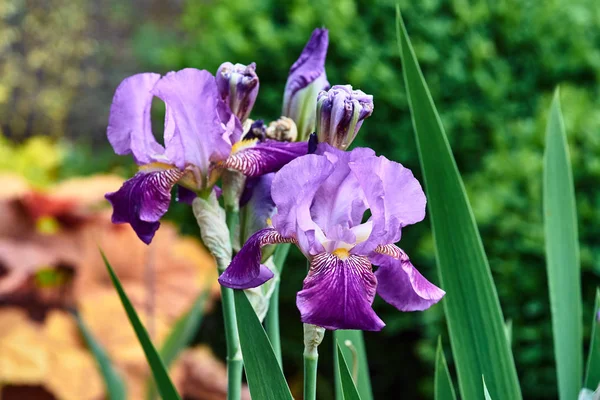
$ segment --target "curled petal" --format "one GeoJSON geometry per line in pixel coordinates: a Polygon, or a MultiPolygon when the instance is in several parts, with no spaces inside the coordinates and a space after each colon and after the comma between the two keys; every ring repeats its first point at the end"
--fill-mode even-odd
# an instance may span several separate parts
{"type": "Polygon", "coordinates": [[[151,127],[150,110],[153,96],[151,90],[160,78],[160,74],[150,73],[142,73],[124,79],[116,89],[111,106],[107,134],[108,139],[116,154],[123,155],[132,153],[136,162],[141,165],[157,161],[164,161],[164,149],[154,138],[151,127]]]}
{"type": "Polygon", "coordinates": [[[358,245],[355,251],[360,254],[367,254],[374,250],[378,245],[398,242],[401,236],[401,228],[420,221],[425,217],[426,198],[420,184],[411,171],[400,164],[389,160],[384,156],[360,159],[355,161],[350,166],[361,186],[372,214],[373,229],[367,241],[358,245]]]}
{"type": "Polygon", "coordinates": [[[370,261],[366,257],[351,255],[342,259],[333,254],[324,252],[317,255],[312,260],[309,273],[304,282],[303,289],[297,294],[297,306],[300,311],[302,322],[320,326],[331,330],[340,329],[353,329],[375,331],[381,330],[385,324],[375,313],[371,307],[377,287],[377,279],[372,270],[370,261]]]}
{"type": "Polygon", "coordinates": [[[288,243],[295,243],[294,239],[281,236],[278,232],[271,228],[267,228],[259,231],[251,236],[234,258],[229,266],[219,278],[219,282],[224,286],[235,289],[246,289],[259,286],[273,277],[273,273],[265,266],[261,264],[261,248],[269,244],[288,243]]]}
{"type": "Polygon", "coordinates": [[[376,250],[377,254],[371,258],[372,262],[380,267],[375,273],[378,280],[377,293],[387,302],[402,311],[421,311],[426,309],[436,303],[445,295],[444,291],[431,283],[418,272],[411,263],[409,258],[403,250],[394,245],[379,246],[376,250]]]}
{"type": "Polygon", "coordinates": [[[275,205],[271,197],[271,187],[275,173],[272,173],[261,176],[247,179],[245,187],[240,200],[240,241],[243,243],[253,234],[259,230],[267,227],[275,211],[275,205]]]}
{"type": "Polygon", "coordinates": [[[231,155],[223,162],[218,165],[222,167],[237,170],[249,177],[254,177],[277,171],[292,160],[303,155],[306,155],[308,151],[308,145],[304,142],[280,142],[273,140],[267,140],[260,142],[256,139],[248,139],[235,144],[231,155]]]}
{"type": "Polygon", "coordinates": [[[105,195],[106,199],[113,205],[112,223],[129,223],[143,242],[149,244],[159,226],[159,219],[165,214],[168,209],[171,198],[171,190],[173,186],[183,175],[182,171],[174,168],[166,170],[141,171],[125,182],[119,190],[105,195]]]}

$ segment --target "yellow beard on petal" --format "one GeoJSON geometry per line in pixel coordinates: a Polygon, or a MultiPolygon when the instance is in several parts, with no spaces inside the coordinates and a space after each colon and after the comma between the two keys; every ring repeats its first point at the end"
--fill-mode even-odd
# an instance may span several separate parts
{"type": "Polygon", "coordinates": [[[342,248],[338,248],[331,253],[341,260],[345,260],[349,258],[350,256],[348,249],[342,248]]]}
{"type": "Polygon", "coordinates": [[[248,139],[242,140],[233,144],[231,151],[232,155],[240,151],[253,147],[257,144],[258,140],[258,138],[254,138],[252,139],[248,139]]]}

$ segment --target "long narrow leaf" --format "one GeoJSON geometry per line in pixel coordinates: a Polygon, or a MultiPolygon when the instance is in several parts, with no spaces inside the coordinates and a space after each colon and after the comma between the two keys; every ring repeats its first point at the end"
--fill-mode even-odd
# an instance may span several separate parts
{"type": "Polygon", "coordinates": [[[574,188],[565,129],[560,108],[559,93],[557,89],[552,103],[546,133],[546,147],[544,163],[544,220],[546,243],[546,253],[548,280],[552,319],[554,347],[557,369],[559,397],[564,400],[576,398],[582,382],[582,324],[579,252],[574,188]]]}
{"type": "Polygon", "coordinates": [[[353,380],[350,372],[343,352],[338,341],[337,343],[337,364],[340,372],[339,377],[339,384],[342,390],[344,400],[360,400],[361,398],[353,380]]]}
{"type": "MultiPolygon", "coordinates": [[[[195,300],[189,311],[180,317],[159,350],[159,354],[165,366],[168,368],[177,357],[182,350],[193,340],[194,336],[198,330],[202,319],[206,301],[210,294],[210,289],[206,288],[195,300]]],[[[147,389],[147,399],[152,400],[156,398],[156,387],[153,381],[149,381],[147,389]]]]}
{"type": "Polygon", "coordinates": [[[127,391],[124,381],[112,364],[106,352],[85,324],[78,312],[73,312],[79,329],[98,365],[106,388],[107,398],[111,400],[125,400],[127,391]]]}
{"type": "Polygon", "coordinates": [[[404,77],[428,200],[428,209],[432,224],[441,286],[448,293],[442,301],[447,319],[450,340],[457,370],[460,391],[464,399],[480,399],[484,396],[480,376],[485,375],[488,380],[488,388],[493,397],[517,400],[522,398],[513,358],[504,331],[504,320],[489,266],[461,178],[438,114],[420,69],[398,8],[397,32],[402,60],[404,77]]]}
{"type": "Polygon", "coordinates": [[[444,355],[441,338],[441,336],[438,340],[436,355],[435,373],[434,382],[434,400],[456,400],[455,392],[450,375],[444,355]]]}
{"type": "Polygon", "coordinates": [[[594,312],[592,323],[592,330],[590,342],[590,346],[588,355],[584,387],[594,390],[600,385],[600,318],[599,320],[600,312],[600,290],[597,290],[594,312]]]}
{"type": "Polygon", "coordinates": [[[169,377],[165,367],[158,353],[154,347],[145,328],[142,324],[134,308],[121,285],[119,280],[103,252],[101,252],[105,264],[113,284],[117,291],[131,324],[142,347],[154,378],[159,392],[163,400],[179,400],[180,398],[172,382],[169,377]]]}
{"type": "Polygon", "coordinates": [[[234,290],[236,315],[239,331],[240,344],[244,361],[249,390],[253,399],[262,399],[293,400],[281,368],[274,353],[273,349],[261,324],[244,292],[240,290],[234,290]]]}
{"type": "Polygon", "coordinates": [[[484,376],[482,376],[482,380],[484,393],[484,399],[487,400],[492,400],[491,396],[490,395],[486,385],[484,376]]]}
{"type": "MultiPolygon", "coordinates": [[[[351,360],[353,376],[355,368],[356,374],[355,384],[362,400],[373,400],[372,390],[366,353],[362,331],[356,330],[336,330],[334,333],[334,342],[339,343],[346,360],[351,360]]],[[[337,349],[335,349],[334,358],[334,368],[336,387],[336,399],[339,400],[343,399],[342,391],[338,384],[339,380],[338,356],[337,349]]]]}

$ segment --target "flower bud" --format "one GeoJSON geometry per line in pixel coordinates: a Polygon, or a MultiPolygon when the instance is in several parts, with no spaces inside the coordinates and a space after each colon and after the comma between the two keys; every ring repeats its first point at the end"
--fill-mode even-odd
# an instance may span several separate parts
{"type": "Polygon", "coordinates": [[[366,94],[359,90],[353,90],[350,85],[336,85],[327,91],[321,91],[318,96],[317,103],[317,125],[316,129],[319,142],[325,142],[339,149],[346,150],[355,138],[365,118],[369,117],[373,111],[373,96],[366,94]]]}
{"type": "Polygon", "coordinates": [[[289,117],[297,124],[298,141],[306,141],[309,134],[314,131],[317,96],[320,91],[329,87],[325,71],[325,62],[328,45],[328,31],[324,29],[315,29],[297,61],[291,66],[285,89],[282,115],[289,117]]]}
{"type": "Polygon", "coordinates": [[[292,119],[287,117],[280,117],[277,121],[272,121],[266,129],[266,137],[274,140],[281,141],[286,141],[291,142],[296,141],[298,134],[296,125],[292,119]]]}
{"type": "Polygon", "coordinates": [[[249,115],[255,102],[259,88],[259,80],[255,70],[257,65],[253,62],[247,66],[240,64],[233,64],[229,62],[224,62],[219,68],[216,75],[216,80],[219,93],[222,99],[228,104],[232,111],[239,119],[243,123],[249,115]]]}

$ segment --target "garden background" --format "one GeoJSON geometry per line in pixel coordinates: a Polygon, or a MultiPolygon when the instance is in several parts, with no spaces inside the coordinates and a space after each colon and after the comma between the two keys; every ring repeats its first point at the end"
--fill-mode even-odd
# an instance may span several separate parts
{"type": "MultiPolygon", "coordinates": [[[[234,2],[177,0],[165,1],[5,0],[0,3],[0,171],[21,174],[38,190],[49,192],[54,184],[67,178],[112,172],[128,178],[136,169],[129,157],[115,157],[104,135],[113,91],[124,77],[142,71],[166,72],[190,66],[215,72],[222,61],[257,63],[261,91],[253,116],[278,115],[288,71],[315,26],[328,28],[331,36],[326,69],[331,84],[348,84],[374,95],[375,111],[354,144],[365,145],[413,170],[421,178],[395,34],[395,1],[272,1],[234,2]]],[[[554,88],[559,84],[575,179],[581,252],[584,317],[591,315],[600,268],[600,6],[596,0],[501,1],[427,0],[399,2],[418,58],[439,111],[465,184],[490,262],[505,318],[511,321],[513,351],[525,399],[549,399],[557,397],[544,252],[541,199],[543,143],[547,113],[554,88]]],[[[364,333],[375,398],[432,398],[433,366],[437,336],[447,341],[442,306],[420,313],[400,313],[377,298],[374,307],[387,325],[383,332],[364,333]]],[[[302,329],[294,300],[305,273],[305,260],[294,250],[283,276],[281,294],[283,364],[293,392],[302,391],[302,329]]],[[[402,244],[422,273],[437,282],[430,224],[426,222],[404,230],[402,244]]],[[[205,317],[195,341],[209,344],[218,357],[225,357],[220,310],[215,306],[205,317]]],[[[333,398],[333,371],[331,338],[328,334],[320,350],[318,398],[333,398]]],[[[166,214],[182,233],[199,237],[190,207],[178,203],[166,214]]],[[[160,132],[162,110],[156,101],[156,132],[160,132]]],[[[0,296],[0,309],[14,304],[0,296]]],[[[0,264],[0,281],[7,267],[0,264]]]]}

